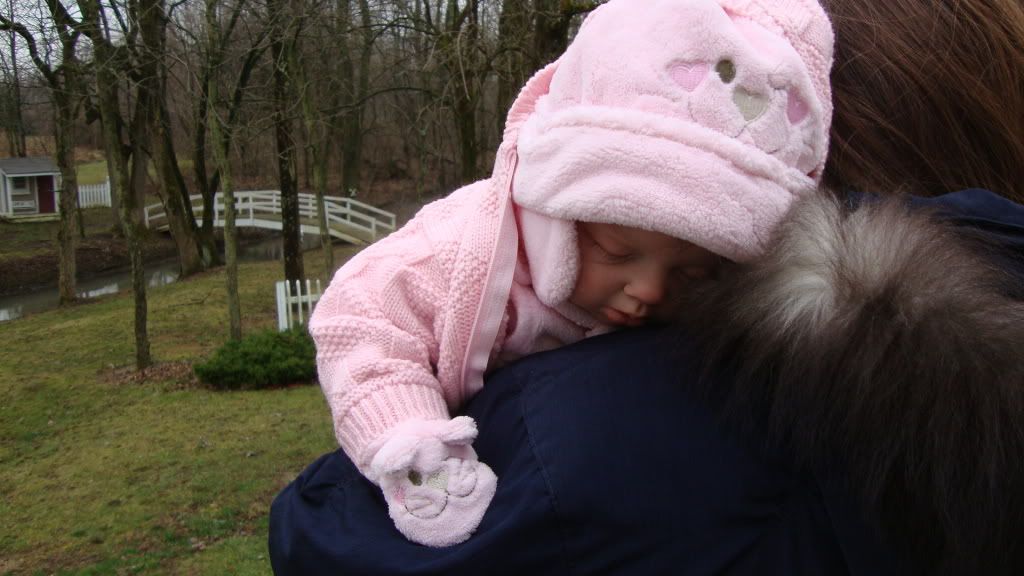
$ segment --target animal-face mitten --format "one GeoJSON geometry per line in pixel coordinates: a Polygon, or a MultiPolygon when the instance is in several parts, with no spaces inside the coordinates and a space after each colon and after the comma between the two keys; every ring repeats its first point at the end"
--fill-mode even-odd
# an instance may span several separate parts
{"type": "Polygon", "coordinates": [[[371,449],[368,477],[382,488],[395,527],[411,541],[434,547],[450,546],[466,540],[478,526],[495,492],[497,480],[493,471],[479,460],[471,445],[477,434],[475,422],[466,415],[449,420],[415,420],[404,422],[393,429],[371,449]]]}

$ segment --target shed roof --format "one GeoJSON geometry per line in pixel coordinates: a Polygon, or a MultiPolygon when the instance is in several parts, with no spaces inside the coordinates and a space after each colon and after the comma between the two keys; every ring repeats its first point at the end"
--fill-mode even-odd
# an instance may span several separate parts
{"type": "Polygon", "coordinates": [[[42,174],[59,173],[59,170],[50,157],[28,157],[26,158],[4,158],[0,159],[0,170],[10,176],[26,175],[31,174],[42,174]]]}

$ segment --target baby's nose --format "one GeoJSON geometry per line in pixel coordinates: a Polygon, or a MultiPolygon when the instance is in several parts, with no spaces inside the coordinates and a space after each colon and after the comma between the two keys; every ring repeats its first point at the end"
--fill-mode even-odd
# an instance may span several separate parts
{"type": "Polygon", "coordinates": [[[644,304],[651,306],[656,305],[662,302],[666,295],[666,279],[664,274],[656,271],[652,271],[642,275],[635,277],[626,285],[625,292],[626,294],[644,304]]]}

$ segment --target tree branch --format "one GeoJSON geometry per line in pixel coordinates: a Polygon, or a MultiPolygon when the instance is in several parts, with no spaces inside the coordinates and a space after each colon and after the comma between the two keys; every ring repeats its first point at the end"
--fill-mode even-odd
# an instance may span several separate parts
{"type": "Polygon", "coordinates": [[[45,62],[39,54],[37,45],[35,40],[31,33],[24,25],[13,21],[0,14],[0,31],[13,31],[24,39],[27,45],[31,59],[50,85],[52,87],[57,85],[58,80],[49,64],[45,62]]]}
{"type": "Polygon", "coordinates": [[[587,13],[594,10],[604,2],[597,0],[591,0],[587,1],[581,0],[562,0],[560,10],[562,16],[568,18],[581,14],[587,13]]]}

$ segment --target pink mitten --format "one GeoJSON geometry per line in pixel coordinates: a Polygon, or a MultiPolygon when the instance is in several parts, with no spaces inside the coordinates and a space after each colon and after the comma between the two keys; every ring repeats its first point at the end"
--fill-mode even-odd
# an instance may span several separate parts
{"type": "Polygon", "coordinates": [[[382,488],[390,515],[399,531],[411,541],[434,547],[449,546],[466,540],[478,526],[496,490],[496,477],[488,466],[478,461],[476,453],[470,445],[477,433],[475,422],[466,415],[449,420],[415,420],[404,422],[390,431],[375,450],[369,465],[368,477],[382,488]]]}

